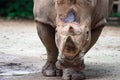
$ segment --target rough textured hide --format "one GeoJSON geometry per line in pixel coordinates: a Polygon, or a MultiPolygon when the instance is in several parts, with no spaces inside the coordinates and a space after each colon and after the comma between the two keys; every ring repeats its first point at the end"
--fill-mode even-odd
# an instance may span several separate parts
{"type": "Polygon", "coordinates": [[[84,61],[84,56],[91,47],[95,44],[99,37],[102,30],[106,23],[106,19],[108,16],[112,7],[113,1],[114,0],[34,0],[34,14],[35,20],[37,24],[37,28],[38,34],[41,40],[46,48],[47,52],[47,61],[42,71],[43,75],[48,76],[58,76],[62,75],[62,70],[63,72],[63,79],[66,80],[83,80],[85,79],[85,75],[80,71],[85,68],[84,61]]]}
{"type": "MultiPolygon", "coordinates": [[[[34,14],[35,20],[41,22],[52,25],[52,26],[56,27],[56,19],[55,21],[56,17],[55,4],[55,0],[46,0],[48,1],[44,0],[34,0],[34,12],[33,10],[34,14]]],[[[92,5],[96,5],[95,8],[94,13],[93,11],[92,20],[93,18],[92,24],[93,26],[91,27],[95,28],[96,26],[95,25],[101,21],[105,19],[106,19],[106,18],[108,15],[110,13],[113,1],[114,0],[93,0],[93,1],[92,5]]]]}

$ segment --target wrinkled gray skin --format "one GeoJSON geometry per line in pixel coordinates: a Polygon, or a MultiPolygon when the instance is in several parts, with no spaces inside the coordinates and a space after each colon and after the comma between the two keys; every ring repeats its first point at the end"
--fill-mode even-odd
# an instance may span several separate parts
{"type": "Polygon", "coordinates": [[[80,71],[85,68],[84,61],[84,56],[91,47],[95,44],[98,39],[101,32],[106,23],[106,18],[110,12],[111,8],[112,8],[113,0],[34,0],[34,15],[37,26],[38,35],[46,48],[47,52],[47,61],[44,67],[43,68],[42,72],[44,76],[61,76],[63,73],[63,79],[66,80],[83,80],[85,79],[85,75],[80,71]]]}

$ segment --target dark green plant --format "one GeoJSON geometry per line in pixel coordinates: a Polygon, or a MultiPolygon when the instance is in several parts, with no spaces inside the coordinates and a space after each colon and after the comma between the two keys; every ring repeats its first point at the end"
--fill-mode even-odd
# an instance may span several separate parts
{"type": "MultiPolygon", "coordinates": [[[[8,19],[19,18],[27,18],[32,19],[33,17],[33,9],[32,11],[33,5],[33,0],[0,0],[0,17],[7,17],[8,19]]],[[[120,13],[111,13],[110,16],[113,17],[119,17],[120,19],[120,13]]]]}
{"type": "Polygon", "coordinates": [[[120,18],[120,12],[116,13],[113,13],[113,12],[109,15],[112,17],[116,17],[120,18]]]}
{"type": "Polygon", "coordinates": [[[29,19],[33,18],[33,9],[32,11],[33,5],[33,0],[0,0],[0,17],[6,17],[10,19],[13,18],[29,18],[29,19]]]}

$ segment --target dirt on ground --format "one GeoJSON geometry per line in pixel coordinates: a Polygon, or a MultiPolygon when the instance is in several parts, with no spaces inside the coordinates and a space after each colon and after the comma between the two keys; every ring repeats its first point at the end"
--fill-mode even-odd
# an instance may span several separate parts
{"type": "MultiPolygon", "coordinates": [[[[0,20],[0,80],[54,80],[61,80],[61,77],[56,77],[58,78],[53,77],[47,78],[49,77],[43,77],[41,73],[40,74],[42,67],[43,66],[46,60],[46,52],[44,47],[39,38],[37,34],[36,27],[34,21],[18,20],[9,20],[11,21],[4,20],[0,20]]],[[[85,59],[86,69],[85,67],[84,73],[86,74],[87,78],[86,80],[120,80],[120,27],[110,26],[106,26],[103,31],[99,39],[93,48],[86,54],[85,59]]]]}

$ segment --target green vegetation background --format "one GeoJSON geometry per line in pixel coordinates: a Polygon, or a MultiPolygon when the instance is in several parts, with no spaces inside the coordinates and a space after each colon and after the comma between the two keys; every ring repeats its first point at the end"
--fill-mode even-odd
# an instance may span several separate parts
{"type": "Polygon", "coordinates": [[[0,17],[7,17],[8,19],[19,18],[25,18],[32,19],[33,17],[33,9],[32,11],[33,5],[33,0],[0,0],[0,17]]]}
{"type": "MultiPolygon", "coordinates": [[[[33,5],[33,0],[0,0],[0,17],[5,17],[9,19],[20,18],[33,19],[33,9],[32,11],[33,5]]],[[[120,19],[120,13],[111,13],[110,17],[111,16],[119,17],[120,19]]]]}

